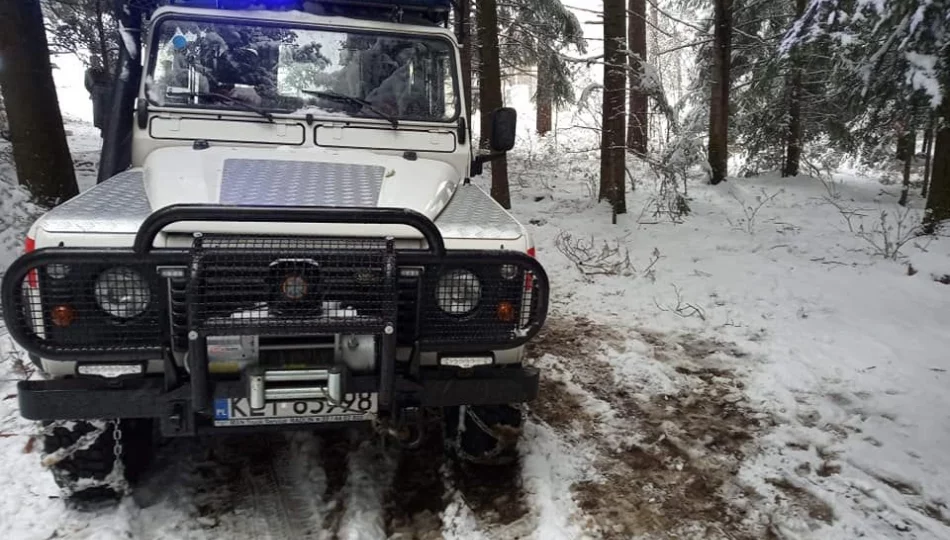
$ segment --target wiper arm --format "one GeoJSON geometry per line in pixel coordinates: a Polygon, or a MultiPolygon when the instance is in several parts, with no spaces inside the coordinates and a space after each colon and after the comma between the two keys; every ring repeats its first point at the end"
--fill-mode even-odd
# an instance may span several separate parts
{"type": "Polygon", "coordinates": [[[215,99],[227,102],[240,108],[247,111],[256,113],[265,118],[271,123],[275,122],[273,115],[267,110],[260,108],[236,98],[222,94],[207,92],[195,92],[187,91],[176,95],[187,95],[191,97],[196,97],[204,99],[215,99]]]}
{"type": "Polygon", "coordinates": [[[395,117],[380,110],[370,102],[364,99],[352,96],[327,91],[309,90],[305,89],[301,92],[311,95],[330,100],[362,106],[389,122],[394,129],[398,128],[398,119],[395,117]]]}

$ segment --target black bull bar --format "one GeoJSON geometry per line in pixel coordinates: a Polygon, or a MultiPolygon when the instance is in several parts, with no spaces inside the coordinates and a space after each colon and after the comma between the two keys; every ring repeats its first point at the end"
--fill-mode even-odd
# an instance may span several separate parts
{"type": "MultiPolygon", "coordinates": [[[[94,364],[164,361],[165,376],[69,379],[21,382],[18,386],[22,416],[34,419],[125,417],[179,417],[208,411],[212,398],[242,393],[234,382],[211,380],[206,353],[208,335],[289,334],[295,332],[326,334],[352,332],[372,333],[380,337],[375,373],[346,377],[351,391],[378,391],[380,412],[389,412],[402,405],[440,406],[528,401],[537,395],[538,370],[517,366],[469,370],[419,366],[419,354],[425,352],[465,356],[521,347],[539,332],[547,315],[549,288],[545,270],[534,258],[519,252],[504,250],[447,250],[439,230],[431,220],[412,210],[386,208],[286,207],[175,205],[154,212],[142,224],[131,248],[46,247],[18,258],[6,272],[0,292],[4,319],[11,337],[29,353],[50,360],[94,364]],[[321,314],[307,318],[293,312],[284,319],[267,319],[268,328],[257,326],[258,319],[236,320],[212,316],[216,304],[210,303],[210,266],[221,263],[220,250],[198,244],[180,248],[152,247],[156,238],[167,226],[184,222],[347,224],[407,226],[421,233],[425,247],[397,248],[393,238],[377,239],[371,259],[347,243],[292,245],[298,252],[312,255],[323,278],[339,287],[322,293],[331,296],[356,285],[333,278],[361,255],[366,266],[357,274],[372,283],[383,308],[368,306],[369,317],[351,318],[321,314]],[[124,320],[108,314],[94,294],[107,268],[131,268],[149,287],[143,302],[149,308],[124,320]],[[444,297],[441,276],[465,270],[455,277],[478,282],[479,307],[463,314],[438,307],[444,297]],[[176,336],[186,332],[187,372],[175,364],[176,336]],[[410,361],[397,368],[396,346],[411,346],[410,361]],[[406,281],[413,285],[406,303],[406,281]]],[[[258,247],[231,248],[236,262],[280,254],[258,247]]],[[[187,420],[178,420],[178,431],[193,432],[187,420]]],[[[252,235],[233,235],[240,240],[252,235]]]]}

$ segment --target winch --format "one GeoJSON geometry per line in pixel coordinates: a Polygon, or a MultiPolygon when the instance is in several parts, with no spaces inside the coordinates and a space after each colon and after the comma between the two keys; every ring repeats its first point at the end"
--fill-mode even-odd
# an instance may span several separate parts
{"type": "Polygon", "coordinates": [[[318,367],[326,370],[336,365],[344,366],[353,373],[366,373],[375,370],[377,359],[377,339],[374,335],[352,334],[335,334],[326,336],[313,336],[293,339],[253,335],[245,336],[208,336],[207,341],[207,354],[210,373],[220,375],[236,375],[252,367],[283,369],[305,369],[318,367]]]}

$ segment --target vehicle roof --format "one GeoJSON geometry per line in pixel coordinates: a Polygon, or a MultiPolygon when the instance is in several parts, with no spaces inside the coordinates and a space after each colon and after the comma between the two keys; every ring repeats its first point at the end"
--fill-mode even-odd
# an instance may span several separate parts
{"type": "Polygon", "coordinates": [[[228,10],[174,6],[164,6],[155,10],[152,15],[152,19],[171,14],[199,16],[226,19],[235,19],[274,22],[282,22],[309,25],[329,26],[358,29],[373,29],[390,32],[414,33],[446,37],[454,41],[455,36],[453,32],[443,27],[408,24],[340,16],[326,16],[297,11],[253,10],[228,10]]]}

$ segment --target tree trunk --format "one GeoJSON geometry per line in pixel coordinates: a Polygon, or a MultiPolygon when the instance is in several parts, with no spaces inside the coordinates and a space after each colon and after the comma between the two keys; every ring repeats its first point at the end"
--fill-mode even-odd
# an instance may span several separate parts
{"type": "MultiPolygon", "coordinates": [[[[478,6],[478,34],[480,46],[480,103],[481,127],[480,144],[482,148],[489,148],[489,138],[491,131],[491,113],[503,106],[498,45],[497,5],[496,0],[480,0],[478,6]]],[[[492,163],[492,179],[491,196],[502,206],[507,209],[511,207],[506,160],[500,159],[492,163]]]]}
{"type": "Polygon", "coordinates": [[[456,26],[457,38],[461,46],[461,57],[462,87],[465,98],[465,108],[468,119],[468,125],[471,126],[472,104],[472,51],[471,28],[471,0],[458,0],[459,6],[457,13],[456,26]]]}
{"type": "Polygon", "coordinates": [[[113,67],[110,62],[104,18],[106,13],[103,7],[104,0],[96,0],[95,6],[96,28],[100,54],[101,56],[101,66],[104,72],[104,79],[109,80],[113,72],[113,67]]]}
{"type": "MultiPolygon", "coordinates": [[[[803,90],[803,75],[802,56],[800,51],[793,51],[791,58],[790,75],[788,85],[788,94],[789,98],[788,109],[789,123],[786,144],[786,157],[782,172],[782,177],[790,177],[799,175],[803,140],[802,98],[803,90]]],[[[795,0],[796,6],[796,17],[801,18],[807,6],[807,0],[795,0]]]]}
{"type": "Polygon", "coordinates": [[[925,223],[927,231],[931,232],[940,221],[950,219],[950,125],[943,121],[935,134],[934,151],[929,190],[926,207],[925,223]]]}
{"type": "Polygon", "coordinates": [[[549,72],[550,67],[546,57],[542,56],[537,67],[537,84],[535,100],[536,102],[536,130],[539,135],[544,135],[550,132],[552,128],[553,114],[552,90],[551,88],[549,72]]]}
{"type": "MultiPolygon", "coordinates": [[[[906,206],[908,201],[910,182],[911,167],[914,155],[913,151],[905,151],[905,158],[903,164],[903,176],[902,191],[899,199],[898,204],[902,206],[906,206]]],[[[912,144],[908,141],[916,141],[916,131],[912,128],[904,137],[906,145],[912,144]]]]}
{"type": "Polygon", "coordinates": [[[628,35],[630,52],[634,55],[629,59],[631,69],[628,120],[627,147],[637,155],[645,155],[648,148],[648,101],[646,93],[640,87],[642,79],[643,67],[647,60],[646,29],[646,0],[629,0],[628,15],[628,35]]]}
{"type": "Polygon", "coordinates": [[[604,0],[604,48],[605,54],[604,77],[604,95],[602,111],[601,178],[599,200],[610,200],[615,215],[626,213],[625,194],[625,146],[626,70],[627,66],[626,41],[625,0],[604,0]]]}
{"type": "Polygon", "coordinates": [[[930,176],[932,160],[932,156],[934,137],[934,117],[932,114],[925,131],[924,140],[925,166],[923,174],[921,196],[925,198],[928,196],[928,185],[930,180],[930,176]]]}
{"type": "Polygon", "coordinates": [[[0,1],[0,57],[3,61],[3,67],[0,71],[0,83],[5,105],[17,174],[20,183],[26,186],[40,205],[51,207],[79,194],[50,65],[48,45],[39,0],[0,1]]]}
{"type": "Polygon", "coordinates": [[[896,156],[899,161],[906,161],[909,153],[912,159],[916,146],[916,133],[912,132],[909,137],[905,135],[898,138],[896,156]]]}
{"type": "Polygon", "coordinates": [[[728,132],[732,20],[733,0],[715,0],[715,21],[710,110],[708,157],[712,172],[711,183],[715,185],[725,180],[728,173],[728,132]]]}

